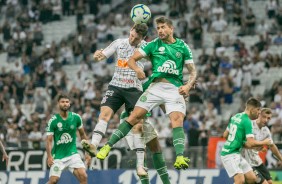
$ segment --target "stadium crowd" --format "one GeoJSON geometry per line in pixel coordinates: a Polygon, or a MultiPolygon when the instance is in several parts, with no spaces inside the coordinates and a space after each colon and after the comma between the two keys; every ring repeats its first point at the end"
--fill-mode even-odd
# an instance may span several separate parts
{"type": "MultiPolygon", "coordinates": [[[[230,116],[235,113],[243,110],[244,103],[251,95],[260,98],[264,105],[273,109],[274,118],[269,122],[275,143],[282,141],[282,80],[281,76],[282,58],[282,8],[279,0],[185,0],[171,1],[165,0],[131,1],[131,6],[124,2],[108,12],[102,12],[101,6],[111,4],[112,0],[66,0],[62,1],[54,0],[49,1],[21,0],[2,0],[0,17],[2,21],[1,32],[0,53],[7,53],[7,60],[2,62],[8,62],[12,67],[8,68],[2,67],[0,74],[0,137],[8,147],[32,148],[37,149],[44,147],[45,131],[47,121],[55,110],[56,96],[61,92],[68,92],[73,100],[71,110],[81,115],[84,121],[86,131],[90,135],[95,125],[99,112],[99,106],[108,83],[113,73],[114,58],[109,58],[104,62],[94,63],[92,59],[92,53],[119,37],[127,37],[132,22],[129,16],[130,9],[134,4],[141,3],[148,4],[152,12],[153,17],[149,23],[149,33],[146,40],[150,41],[156,37],[153,20],[156,16],[165,14],[171,18],[175,24],[176,36],[185,40],[191,48],[199,71],[196,88],[190,92],[187,115],[184,124],[189,147],[200,146],[207,146],[209,136],[220,136],[226,127],[230,116]],[[63,21],[66,16],[76,16],[77,29],[75,33],[60,41],[45,45],[42,24],[47,24],[52,21],[63,21]],[[66,66],[71,66],[77,69],[70,79],[66,66]],[[264,9],[255,10],[253,5],[262,4],[264,9]],[[84,16],[90,14],[94,17],[89,19],[84,16]]],[[[171,132],[168,120],[160,109],[154,109],[151,118],[158,130],[161,143],[163,147],[172,146],[171,139],[171,132]]],[[[119,123],[119,116],[115,115],[110,124],[107,133],[110,135],[119,123]]],[[[151,74],[149,64],[145,66],[146,74],[151,74]]]]}

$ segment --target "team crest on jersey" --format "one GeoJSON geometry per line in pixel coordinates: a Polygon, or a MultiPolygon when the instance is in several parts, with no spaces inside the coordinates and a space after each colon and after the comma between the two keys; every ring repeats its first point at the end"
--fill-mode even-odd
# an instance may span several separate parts
{"type": "Polygon", "coordinates": [[[176,52],[176,56],[177,58],[181,58],[182,56],[182,54],[180,52],[176,52]]]}
{"type": "Polygon", "coordinates": [[[146,102],[147,101],[147,97],[145,96],[141,96],[140,99],[141,102],[146,102]]]}
{"type": "Polygon", "coordinates": [[[56,172],[60,171],[59,170],[59,167],[58,166],[54,166],[53,170],[56,172]]]}
{"type": "Polygon", "coordinates": [[[62,123],[60,121],[57,125],[59,131],[60,131],[64,130],[62,128],[62,123]]]}
{"type": "Polygon", "coordinates": [[[72,125],[71,124],[70,129],[74,129],[74,125],[72,125]]]}

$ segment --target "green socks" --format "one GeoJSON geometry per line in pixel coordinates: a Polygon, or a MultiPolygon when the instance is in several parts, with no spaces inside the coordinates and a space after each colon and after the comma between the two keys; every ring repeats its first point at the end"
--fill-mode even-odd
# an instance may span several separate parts
{"type": "Polygon", "coordinates": [[[132,128],[133,126],[126,121],[124,121],[124,122],[120,124],[118,128],[112,135],[109,140],[107,144],[112,147],[115,144],[124,137],[125,137],[132,128]]]}
{"type": "Polygon", "coordinates": [[[141,182],[141,184],[150,184],[149,180],[149,176],[148,175],[146,176],[141,176],[139,177],[141,182]]]}
{"type": "Polygon", "coordinates": [[[173,143],[176,153],[177,156],[182,155],[184,154],[185,140],[184,132],[183,127],[176,127],[178,128],[173,128],[173,143]]]}
{"type": "Polygon", "coordinates": [[[159,175],[163,183],[164,184],[170,184],[169,177],[167,170],[167,167],[162,153],[154,153],[153,156],[153,161],[154,167],[157,171],[157,172],[159,175]]]}

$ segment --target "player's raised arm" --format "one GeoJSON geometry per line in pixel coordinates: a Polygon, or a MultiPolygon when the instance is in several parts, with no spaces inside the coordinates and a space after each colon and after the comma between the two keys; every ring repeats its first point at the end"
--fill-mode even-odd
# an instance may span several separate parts
{"type": "Polygon", "coordinates": [[[93,57],[94,61],[101,61],[107,58],[108,58],[116,52],[117,47],[120,40],[121,39],[116,39],[118,40],[113,41],[109,46],[104,49],[102,49],[95,51],[95,54],[94,52],[93,57]]]}
{"type": "Polygon", "coordinates": [[[102,52],[104,50],[102,49],[98,50],[93,54],[94,61],[101,61],[107,58],[106,57],[102,52]]]}
{"type": "Polygon", "coordinates": [[[138,67],[139,66],[135,63],[139,60],[145,57],[138,51],[135,51],[134,53],[129,59],[127,63],[129,67],[130,68],[136,72],[138,79],[145,79],[146,77],[144,72],[142,68],[138,67]]]}

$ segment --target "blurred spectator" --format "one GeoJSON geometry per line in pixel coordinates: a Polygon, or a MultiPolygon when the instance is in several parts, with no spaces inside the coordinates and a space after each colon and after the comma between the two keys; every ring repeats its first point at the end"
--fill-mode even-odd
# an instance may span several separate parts
{"type": "Polygon", "coordinates": [[[265,8],[266,8],[266,12],[268,16],[269,19],[274,18],[272,17],[276,17],[275,16],[277,5],[275,0],[267,0],[265,8]]]}
{"type": "Polygon", "coordinates": [[[38,130],[38,126],[34,125],[36,126],[33,126],[33,128],[28,137],[33,149],[40,149],[40,143],[42,139],[42,133],[38,130]]]}

